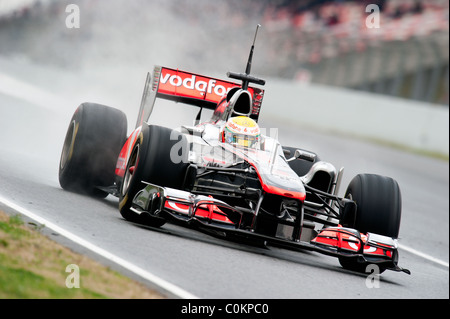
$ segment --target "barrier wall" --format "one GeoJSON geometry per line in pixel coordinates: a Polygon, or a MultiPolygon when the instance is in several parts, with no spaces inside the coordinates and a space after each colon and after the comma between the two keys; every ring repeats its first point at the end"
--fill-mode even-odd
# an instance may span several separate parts
{"type": "Polygon", "coordinates": [[[294,83],[287,81],[267,79],[265,88],[266,92],[264,99],[262,116],[275,118],[293,124],[334,132],[353,135],[360,137],[398,144],[423,151],[440,153],[449,156],[449,107],[419,102],[370,93],[338,88],[309,84],[294,83]]]}

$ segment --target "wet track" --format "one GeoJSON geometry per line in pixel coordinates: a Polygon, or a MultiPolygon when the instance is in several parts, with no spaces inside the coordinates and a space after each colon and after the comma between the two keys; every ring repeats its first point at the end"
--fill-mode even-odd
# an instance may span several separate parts
{"type": "MultiPolygon", "coordinates": [[[[116,198],[110,196],[103,201],[63,191],[58,184],[57,175],[60,152],[68,123],[76,106],[84,101],[99,102],[123,109],[128,115],[130,131],[135,122],[146,70],[129,70],[127,76],[115,74],[117,70],[70,73],[54,68],[39,66],[26,62],[1,58],[0,63],[0,83],[4,84],[0,93],[0,197],[5,198],[95,245],[200,298],[432,298],[449,298],[449,276],[449,216],[449,166],[446,162],[342,137],[323,134],[295,127],[285,127],[264,117],[263,107],[260,124],[266,128],[278,128],[279,138],[283,145],[297,146],[317,152],[322,159],[346,168],[341,189],[343,193],[351,178],[358,173],[376,173],[391,176],[399,182],[402,191],[403,203],[402,225],[400,232],[400,265],[411,270],[412,276],[388,271],[382,274],[379,288],[369,289],[366,285],[366,276],[343,270],[336,259],[311,252],[294,252],[278,249],[264,249],[223,241],[189,229],[167,224],[160,229],[147,228],[124,221],[118,211],[116,198]]],[[[43,230],[52,238],[93,257],[139,280],[144,279],[49,230],[43,230]]],[[[165,121],[168,110],[164,106],[162,110],[155,110],[155,121],[165,121]]],[[[183,107],[181,116],[193,120],[195,111],[183,107]]],[[[15,212],[0,202],[0,209],[10,213],[15,212]]]]}

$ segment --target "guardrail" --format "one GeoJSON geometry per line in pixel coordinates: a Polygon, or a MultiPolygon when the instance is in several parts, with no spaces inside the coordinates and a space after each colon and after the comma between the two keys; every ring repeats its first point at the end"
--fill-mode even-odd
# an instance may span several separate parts
{"type": "Polygon", "coordinates": [[[261,117],[274,118],[291,123],[333,132],[346,134],[402,146],[426,152],[437,153],[449,157],[449,107],[445,106],[416,101],[348,89],[309,84],[298,84],[288,81],[267,79],[266,92],[264,99],[264,110],[261,117]]]}

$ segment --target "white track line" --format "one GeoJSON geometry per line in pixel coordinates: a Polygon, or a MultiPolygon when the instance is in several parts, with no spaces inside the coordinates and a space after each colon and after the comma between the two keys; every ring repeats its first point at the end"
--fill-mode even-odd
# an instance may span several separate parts
{"type": "MultiPolygon", "coordinates": [[[[145,270],[109,252],[85,240],[62,228],[43,218],[20,206],[0,196],[0,202],[18,212],[28,217],[74,242],[107,259],[117,264],[134,273],[160,287],[174,295],[184,299],[199,299],[196,296],[186,291],[179,287],[168,282],[145,270]]],[[[449,267],[449,263],[416,250],[407,246],[399,244],[399,248],[420,257],[448,268],[449,267]]]]}
{"type": "Polygon", "coordinates": [[[176,296],[185,299],[197,299],[199,298],[179,287],[168,282],[145,270],[111,253],[83,239],[64,229],[26,209],[0,196],[0,202],[14,210],[26,216],[50,229],[59,234],[101,256],[117,264],[134,273],[158,286],[176,296]]]}
{"type": "Polygon", "coordinates": [[[439,264],[448,268],[449,267],[449,263],[436,258],[426,254],[414,249],[404,245],[398,244],[399,248],[413,254],[425,259],[433,262],[439,264]]]}

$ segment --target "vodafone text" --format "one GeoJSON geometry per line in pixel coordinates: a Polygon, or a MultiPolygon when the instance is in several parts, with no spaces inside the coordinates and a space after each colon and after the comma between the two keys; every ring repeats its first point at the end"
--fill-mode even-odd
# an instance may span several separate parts
{"type": "Polygon", "coordinates": [[[226,88],[222,85],[217,85],[216,83],[217,81],[213,79],[209,79],[208,81],[197,80],[196,75],[192,75],[183,79],[181,76],[173,74],[168,73],[164,74],[162,72],[160,80],[162,84],[166,84],[167,82],[174,87],[178,87],[182,86],[190,90],[196,90],[200,92],[205,92],[209,94],[213,93],[219,96],[223,96],[232,88],[226,88]]]}

